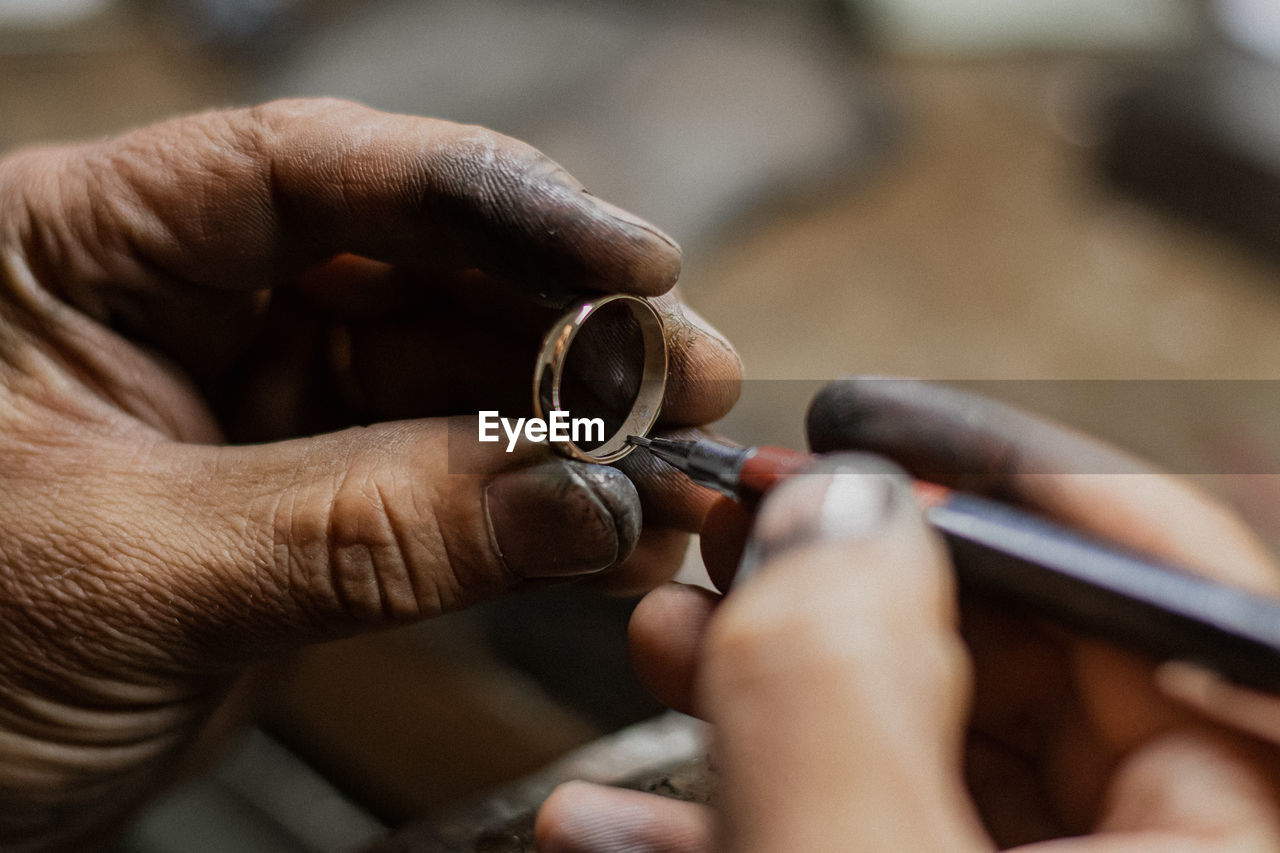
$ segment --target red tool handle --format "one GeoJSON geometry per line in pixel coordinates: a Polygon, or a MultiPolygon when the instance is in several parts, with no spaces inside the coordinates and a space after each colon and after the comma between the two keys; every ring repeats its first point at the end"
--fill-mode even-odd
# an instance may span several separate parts
{"type": "MultiPolygon", "coordinates": [[[[739,477],[739,491],[741,499],[748,504],[754,504],[774,486],[791,475],[805,470],[813,465],[815,456],[786,448],[771,446],[758,446],[754,454],[743,464],[739,477]]],[[[944,503],[952,491],[945,486],[918,480],[913,482],[913,491],[922,508],[926,508],[944,503]]]]}
{"type": "MultiPolygon", "coordinates": [[[[754,510],[760,499],[773,487],[791,475],[802,472],[814,464],[815,456],[785,448],[770,446],[759,446],[751,457],[745,461],[739,474],[738,501],[722,498],[709,513],[702,531],[703,557],[709,573],[720,588],[725,589],[741,557],[742,549],[751,526],[754,510]]],[[[946,487],[922,481],[914,481],[913,491],[922,508],[937,506],[945,502],[952,492],[946,487]]]]}
{"type": "Polygon", "coordinates": [[[745,501],[757,501],[770,489],[779,482],[792,474],[802,471],[812,466],[814,459],[812,455],[785,448],[773,446],[757,446],[753,454],[743,464],[739,473],[738,488],[740,497],[745,501]]]}

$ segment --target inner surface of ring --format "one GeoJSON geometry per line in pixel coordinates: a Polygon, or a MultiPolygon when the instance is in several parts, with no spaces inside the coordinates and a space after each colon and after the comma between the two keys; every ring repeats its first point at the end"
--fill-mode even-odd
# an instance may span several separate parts
{"type": "Polygon", "coordinates": [[[600,306],[588,317],[578,331],[566,356],[560,386],[560,406],[574,418],[601,418],[604,423],[603,436],[596,435],[594,440],[579,439],[574,442],[583,452],[593,453],[621,431],[630,421],[644,379],[646,351],[645,331],[636,313],[637,307],[629,300],[617,300],[600,306]]]}

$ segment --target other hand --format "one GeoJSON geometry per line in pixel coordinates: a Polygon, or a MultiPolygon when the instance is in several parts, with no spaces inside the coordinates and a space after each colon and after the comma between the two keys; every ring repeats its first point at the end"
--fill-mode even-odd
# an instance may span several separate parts
{"type": "MultiPolygon", "coordinates": [[[[537,829],[545,851],[896,850],[1151,851],[1247,851],[1280,849],[1280,749],[1201,714],[1162,691],[1151,664],[1140,657],[973,600],[959,606],[944,548],[916,510],[903,476],[870,457],[836,455],[814,474],[794,477],[765,500],[748,551],[757,568],[724,598],[673,584],[649,594],[632,619],[633,655],[642,677],[669,705],[704,716],[716,726],[714,752],[720,785],[713,808],[581,784],[564,785],[544,806],[537,829]]],[[[1276,569],[1248,531],[1216,502],[1104,445],[999,404],[923,383],[868,380],[834,383],[817,398],[809,417],[810,442],[816,451],[864,450],[890,457],[918,476],[1009,500],[1228,582],[1276,595],[1276,569]]]]}

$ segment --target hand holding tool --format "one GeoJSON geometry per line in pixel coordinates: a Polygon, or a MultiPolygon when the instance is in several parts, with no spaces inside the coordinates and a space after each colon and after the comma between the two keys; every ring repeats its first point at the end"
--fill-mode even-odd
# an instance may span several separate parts
{"type": "MultiPolygon", "coordinates": [[[[1083,534],[1013,506],[917,480],[915,492],[928,522],[942,534],[950,550],[961,592],[1001,601],[1027,614],[1055,621],[1089,634],[1143,651],[1161,660],[1176,660],[1200,665],[1245,686],[1280,694],[1280,603],[1195,574],[1171,564],[1083,534]]],[[[779,480],[801,473],[811,464],[811,455],[776,447],[739,447],[709,439],[692,441],[631,436],[627,439],[687,474],[693,480],[751,507],[779,480]]]]}

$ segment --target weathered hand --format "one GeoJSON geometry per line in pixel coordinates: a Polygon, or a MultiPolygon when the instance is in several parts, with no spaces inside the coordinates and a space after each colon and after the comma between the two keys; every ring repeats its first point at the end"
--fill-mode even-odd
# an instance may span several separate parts
{"type": "MultiPolygon", "coordinates": [[[[582,785],[565,786],[545,806],[538,825],[544,850],[986,850],[1020,844],[1019,850],[1137,853],[1280,850],[1280,748],[1198,714],[1159,690],[1150,662],[972,600],[957,608],[952,576],[935,534],[924,526],[900,475],[885,474],[870,458],[835,455],[823,474],[794,477],[767,498],[755,526],[754,547],[767,560],[725,599],[674,584],[649,594],[632,620],[633,651],[639,672],[659,697],[716,723],[716,763],[722,783],[714,811],[645,795],[582,785]]],[[[833,383],[817,398],[809,416],[810,442],[820,452],[857,448],[891,457],[917,475],[1009,500],[1239,585],[1275,595],[1280,577],[1252,536],[1223,508],[1184,484],[1089,439],[993,402],[922,383],[868,380],[833,383]]]]}
{"type": "Polygon", "coordinates": [[[705,508],[705,497],[676,478],[565,462],[539,448],[476,444],[473,420],[452,431],[443,416],[526,410],[536,340],[571,291],[619,291],[650,297],[666,315],[673,355],[665,424],[688,427],[720,416],[734,400],[739,367],[731,348],[670,293],[681,266],[679,248],[650,225],[593,197],[559,167],[526,145],[483,129],[390,114],[339,101],[291,101],[176,120],[102,143],[20,151],[0,162],[0,839],[4,850],[62,845],[81,850],[141,798],[183,748],[242,664],[277,648],[432,615],[501,593],[528,579],[612,570],[635,583],[669,572],[705,508]]]}

